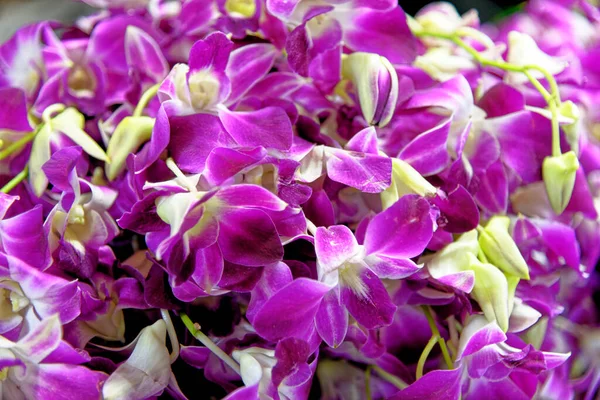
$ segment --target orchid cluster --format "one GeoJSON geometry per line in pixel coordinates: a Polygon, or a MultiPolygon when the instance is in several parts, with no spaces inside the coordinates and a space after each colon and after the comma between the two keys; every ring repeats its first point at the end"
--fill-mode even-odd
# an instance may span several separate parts
{"type": "Polygon", "coordinates": [[[460,16],[450,3],[433,3],[411,17],[390,0],[83,0],[99,10],[68,27],[48,20],[21,28],[0,49],[0,398],[8,399],[318,399],[594,399],[600,386],[600,320],[593,300],[599,289],[596,268],[600,255],[600,9],[585,0],[532,0],[494,25],[481,25],[475,10],[460,16]]]}

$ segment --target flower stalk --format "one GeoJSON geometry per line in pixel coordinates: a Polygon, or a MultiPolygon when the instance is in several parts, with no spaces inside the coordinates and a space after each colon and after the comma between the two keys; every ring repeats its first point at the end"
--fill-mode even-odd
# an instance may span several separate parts
{"type": "Polygon", "coordinates": [[[180,313],[180,317],[182,321],[191,334],[214,354],[226,364],[234,370],[237,374],[241,376],[240,365],[227,354],[220,348],[207,336],[200,330],[199,324],[192,322],[188,316],[184,313],[180,313]]]}

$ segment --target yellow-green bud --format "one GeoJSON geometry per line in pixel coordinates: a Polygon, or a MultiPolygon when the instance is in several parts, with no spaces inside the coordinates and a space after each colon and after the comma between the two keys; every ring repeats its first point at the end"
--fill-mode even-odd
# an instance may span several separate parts
{"type": "Polygon", "coordinates": [[[579,162],[573,150],[558,156],[550,156],[545,158],[543,162],[542,169],[543,179],[551,206],[555,213],[559,215],[565,210],[570,200],[575,183],[576,173],[579,167],[579,162]]]}
{"type": "Polygon", "coordinates": [[[510,218],[503,216],[493,216],[490,220],[485,228],[479,230],[479,245],[489,262],[495,265],[507,274],[527,280],[529,279],[529,272],[527,264],[514,241],[509,233],[510,218]]]}

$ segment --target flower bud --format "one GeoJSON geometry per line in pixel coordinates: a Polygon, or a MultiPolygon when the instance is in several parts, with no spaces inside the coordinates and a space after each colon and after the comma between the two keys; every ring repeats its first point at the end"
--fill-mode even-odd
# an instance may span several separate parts
{"type": "Polygon", "coordinates": [[[479,243],[480,247],[489,261],[507,274],[527,280],[529,279],[529,272],[527,264],[514,241],[508,231],[510,223],[509,217],[503,216],[495,216],[490,219],[485,229],[480,229],[479,243]]]}
{"type": "Polygon", "coordinates": [[[558,156],[549,156],[544,159],[542,167],[542,173],[543,179],[551,206],[555,213],[559,215],[565,210],[570,200],[575,183],[576,173],[579,167],[579,162],[573,150],[558,156]]]}
{"type": "Polygon", "coordinates": [[[474,272],[475,276],[475,283],[471,295],[477,302],[489,321],[496,321],[499,327],[505,332],[508,330],[509,318],[509,304],[508,293],[509,289],[506,277],[498,268],[491,264],[481,262],[473,254],[469,253],[469,264],[468,268],[474,272]]]}
{"type": "Polygon", "coordinates": [[[564,117],[573,121],[562,125],[562,128],[565,133],[566,138],[569,145],[572,150],[577,153],[579,152],[579,122],[581,118],[581,113],[579,109],[576,104],[569,100],[568,101],[562,102],[559,107],[559,114],[564,117]]]}
{"type": "Polygon", "coordinates": [[[392,180],[391,184],[381,195],[382,204],[384,209],[388,208],[393,204],[401,197],[407,194],[416,194],[423,196],[434,195],[437,189],[423,177],[412,166],[406,162],[397,158],[392,158],[392,180]]]}
{"type": "Polygon", "coordinates": [[[350,80],[353,84],[358,94],[361,110],[366,121],[370,124],[382,127],[388,124],[394,113],[398,97],[398,79],[396,71],[388,60],[384,57],[371,53],[357,52],[351,54],[344,58],[342,68],[342,74],[344,78],[350,80]]]}

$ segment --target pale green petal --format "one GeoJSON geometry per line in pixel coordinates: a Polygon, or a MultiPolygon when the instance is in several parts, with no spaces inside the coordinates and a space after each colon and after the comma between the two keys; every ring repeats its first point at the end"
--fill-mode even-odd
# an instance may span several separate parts
{"type": "Polygon", "coordinates": [[[109,160],[106,154],[97,142],[92,139],[83,129],[85,121],[84,116],[74,108],[68,108],[50,121],[53,131],[61,132],[67,136],[83,149],[86,153],[95,158],[108,163],[109,160]]]}
{"type": "Polygon", "coordinates": [[[144,116],[138,117],[125,117],[118,125],[110,139],[107,150],[107,155],[110,159],[110,162],[106,164],[106,172],[108,179],[112,181],[125,169],[127,157],[146,141],[150,139],[155,120],[152,118],[144,116]]]}

